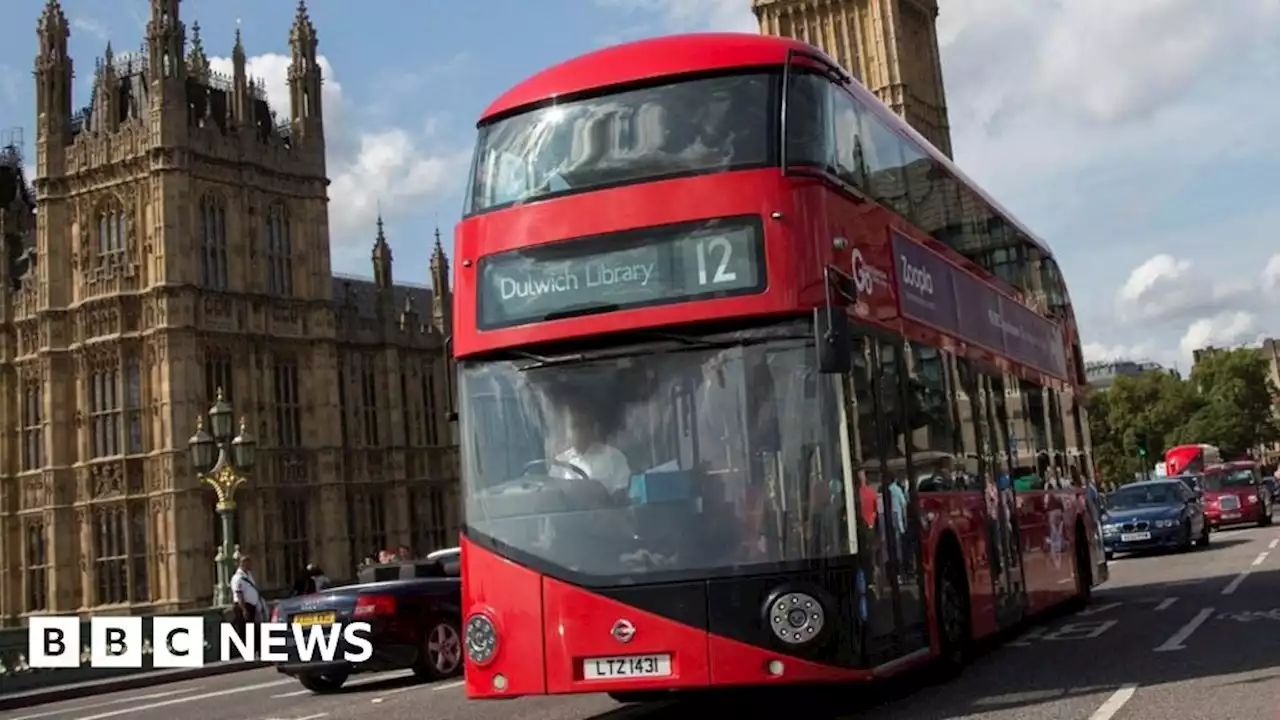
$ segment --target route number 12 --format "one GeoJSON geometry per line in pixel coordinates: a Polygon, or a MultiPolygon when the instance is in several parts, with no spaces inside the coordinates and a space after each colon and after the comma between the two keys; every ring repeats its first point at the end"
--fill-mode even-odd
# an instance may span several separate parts
{"type": "Polygon", "coordinates": [[[737,280],[737,273],[729,269],[733,248],[729,240],[723,237],[716,237],[709,240],[699,240],[696,247],[698,274],[698,281],[700,285],[708,285],[708,255],[714,261],[718,258],[715,271],[710,280],[711,284],[731,283],[737,280]]]}

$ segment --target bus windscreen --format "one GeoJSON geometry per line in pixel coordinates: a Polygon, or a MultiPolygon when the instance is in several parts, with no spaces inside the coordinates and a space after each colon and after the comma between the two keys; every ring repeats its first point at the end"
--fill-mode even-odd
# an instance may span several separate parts
{"type": "Polygon", "coordinates": [[[477,322],[481,330],[490,330],[549,320],[634,308],[763,292],[766,284],[762,222],[757,216],[692,222],[545,244],[484,257],[479,262],[477,322]]]}

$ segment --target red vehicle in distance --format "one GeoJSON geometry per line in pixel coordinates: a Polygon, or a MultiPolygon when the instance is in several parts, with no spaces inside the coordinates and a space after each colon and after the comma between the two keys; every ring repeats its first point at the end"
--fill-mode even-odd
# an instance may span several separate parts
{"type": "Polygon", "coordinates": [[[462,539],[466,690],[472,699],[603,691],[625,701],[709,687],[873,680],[933,659],[958,668],[974,642],[1066,601],[1085,601],[1107,572],[1082,486],[1092,462],[1085,438],[1084,368],[1070,300],[1049,250],[829,58],[802,42],[757,35],[703,34],[652,39],[597,51],[536,74],[495,101],[481,117],[465,215],[456,230],[454,336],[465,517],[462,539]]]}
{"type": "Polygon", "coordinates": [[[1234,461],[1211,466],[1206,469],[1201,481],[1206,517],[1213,529],[1235,525],[1252,524],[1267,526],[1272,524],[1274,500],[1269,486],[1263,482],[1260,465],[1253,461],[1234,461]]]}
{"type": "Polygon", "coordinates": [[[1203,474],[1208,466],[1222,463],[1222,456],[1220,451],[1216,446],[1205,444],[1193,444],[1173,447],[1165,452],[1165,471],[1167,476],[1203,474]]]}

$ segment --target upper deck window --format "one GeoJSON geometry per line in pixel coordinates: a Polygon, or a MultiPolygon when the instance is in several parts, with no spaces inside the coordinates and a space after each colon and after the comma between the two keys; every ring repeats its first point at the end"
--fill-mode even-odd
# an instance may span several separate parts
{"type": "Polygon", "coordinates": [[[471,191],[466,212],[470,214],[552,196],[674,176],[766,165],[769,161],[777,103],[772,100],[777,75],[763,73],[694,79],[546,106],[481,127],[471,191]]]}
{"type": "Polygon", "coordinates": [[[918,228],[1021,291],[1029,294],[1044,293],[1049,310],[1059,313],[1069,305],[1058,266],[1032,240],[913,139],[898,132],[867,105],[824,75],[800,68],[790,79],[786,110],[786,161],[789,166],[806,166],[819,169],[907,219],[918,228]]]}

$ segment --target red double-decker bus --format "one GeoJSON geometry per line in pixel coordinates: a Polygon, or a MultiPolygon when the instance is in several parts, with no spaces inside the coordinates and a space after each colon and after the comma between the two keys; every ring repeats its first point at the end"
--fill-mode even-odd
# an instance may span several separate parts
{"type": "Polygon", "coordinates": [[[870,680],[933,658],[958,668],[973,641],[1064,601],[1085,600],[1106,570],[1083,489],[1091,465],[1083,407],[1071,400],[1084,381],[1079,343],[1066,291],[1049,251],[936,151],[823,54],[800,42],[756,35],[706,34],[648,40],[593,52],[533,76],[492,103],[481,120],[465,216],[456,229],[454,340],[465,509],[462,543],[467,693],[475,699],[593,691],[636,700],[658,691],[764,684],[870,680]]]}
{"type": "Polygon", "coordinates": [[[1166,474],[1170,476],[1192,474],[1203,474],[1208,466],[1220,464],[1223,462],[1220,450],[1215,446],[1207,444],[1193,444],[1176,446],[1166,451],[1164,459],[1166,474]]]}

